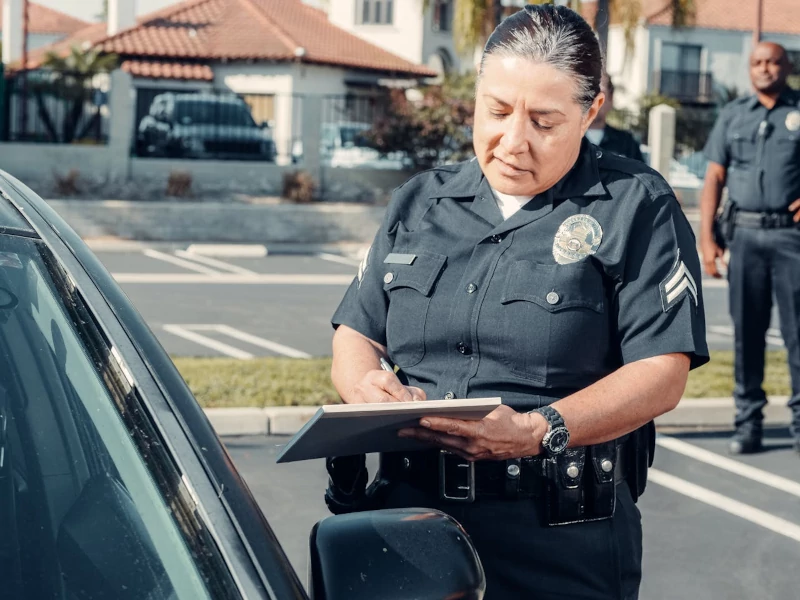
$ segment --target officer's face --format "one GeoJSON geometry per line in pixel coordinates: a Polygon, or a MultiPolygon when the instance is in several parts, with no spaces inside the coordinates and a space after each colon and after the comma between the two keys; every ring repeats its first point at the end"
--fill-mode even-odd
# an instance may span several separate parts
{"type": "Polygon", "coordinates": [[[576,101],[577,86],[570,76],[550,66],[515,57],[491,56],[486,59],[477,89],[473,137],[474,149],[482,170],[492,187],[503,193],[522,196],[538,194],[550,188],[568,172],[576,161],[583,136],[603,102],[604,96],[600,94],[586,113],[576,101]]]}
{"type": "Polygon", "coordinates": [[[777,44],[769,43],[761,43],[754,50],[750,59],[750,75],[752,84],[757,91],[765,94],[778,93],[783,89],[790,70],[788,58],[783,48],[777,44]]]}

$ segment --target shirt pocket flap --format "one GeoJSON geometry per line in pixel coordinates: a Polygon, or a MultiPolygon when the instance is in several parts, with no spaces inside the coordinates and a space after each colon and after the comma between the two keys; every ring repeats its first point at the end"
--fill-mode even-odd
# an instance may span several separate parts
{"type": "Polygon", "coordinates": [[[389,291],[404,287],[414,289],[425,296],[429,296],[435,284],[445,265],[447,257],[441,254],[427,252],[417,253],[416,258],[411,265],[395,264],[386,264],[387,269],[384,278],[384,290],[389,291]]]}
{"type": "Polygon", "coordinates": [[[511,267],[501,302],[505,304],[516,301],[525,301],[534,303],[552,313],[571,308],[587,308],[599,313],[604,313],[604,298],[602,277],[592,263],[585,261],[564,265],[548,265],[525,261],[518,261],[511,267]]]}

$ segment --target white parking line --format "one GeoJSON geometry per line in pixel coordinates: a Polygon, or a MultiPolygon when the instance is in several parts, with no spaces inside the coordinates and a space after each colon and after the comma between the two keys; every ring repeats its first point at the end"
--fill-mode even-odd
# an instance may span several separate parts
{"type": "Polygon", "coordinates": [[[648,479],[657,484],[726,512],[796,541],[800,543],[800,525],[781,518],[703,487],[697,485],[659,470],[651,468],[648,475],[648,479]]]}
{"type": "Polygon", "coordinates": [[[800,498],[800,483],[726,457],[673,437],[660,435],[655,439],[658,445],[672,451],[762,484],[790,494],[800,498]]]}
{"type": "Polygon", "coordinates": [[[181,267],[187,269],[208,275],[219,275],[218,271],[213,270],[199,265],[153,249],[146,249],[142,251],[144,255],[154,259],[170,263],[181,267]]]}
{"type": "Polygon", "coordinates": [[[360,265],[360,261],[353,259],[332,254],[326,253],[318,253],[317,257],[324,260],[356,267],[360,265]]]}
{"type": "Polygon", "coordinates": [[[163,329],[170,333],[201,345],[210,348],[230,357],[240,359],[250,359],[255,358],[253,354],[247,352],[189,330],[179,325],[164,325],[163,329]]]}
{"type": "Polygon", "coordinates": [[[272,351],[289,357],[306,359],[311,358],[311,355],[296,349],[252,335],[226,325],[216,325],[215,330],[222,334],[272,351]]]}
{"type": "MultiPolygon", "coordinates": [[[[119,283],[160,284],[219,284],[284,285],[349,285],[355,276],[349,275],[304,274],[299,275],[285,274],[266,274],[246,275],[221,273],[209,270],[209,274],[205,275],[190,273],[167,274],[163,273],[112,273],[113,277],[119,283]]],[[[172,260],[182,260],[178,258],[168,255],[172,260]]],[[[194,270],[198,270],[202,267],[197,266],[194,270]]]]}
{"type": "MultiPolygon", "coordinates": [[[[770,329],[767,331],[766,340],[768,344],[783,347],[784,344],[779,331],[775,329],[770,329]]],[[[729,337],[734,337],[734,330],[733,326],[712,326],[707,326],[707,330],[712,333],[729,337]]]]}
{"type": "Polygon", "coordinates": [[[176,250],[174,254],[185,259],[203,264],[230,272],[245,275],[257,275],[256,272],[212,258],[205,256],[191,253],[184,250],[176,250]]]}

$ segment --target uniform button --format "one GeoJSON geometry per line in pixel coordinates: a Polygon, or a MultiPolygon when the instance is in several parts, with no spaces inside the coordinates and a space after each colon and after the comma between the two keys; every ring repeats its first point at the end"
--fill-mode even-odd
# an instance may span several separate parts
{"type": "Polygon", "coordinates": [[[510,478],[517,478],[520,474],[521,470],[519,465],[515,464],[508,465],[507,472],[507,473],[510,478]]]}
{"type": "Polygon", "coordinates": [[[557,304],[560,300],[560,298],[559,294],[553,291],[549,293],[548,293],[546,297],[546,301],[550,304],[553,305],[557,304]]]}
{"type": "Polygon", "coordinates": [[[497,244],[501,242],[503,238],[501,235],[492,235],[490,238],[491,243],[497,244]]]}
{"type": "Polygon", "coordinates": [[[455,398],[455,394],[451,391],[449,391],[445,393],[444,398],[446,400],[451,400],[455,398]]]}
{"type": "Polygon", "coordinates": [[[477,286],[473,283],[470,283],[467,287],[466,289],[467,293],[471,294],[475,292],[477,290],[477,286]]]}
{"type": "Polygon", "coordinates": [[[579,469],[576,464],[570,464],[567,469],[566,473],[569,477],[573,479],[577,478],[580,473],[579,469]]]}
{"type": "Polygon", "coordinates": [[[462,342],[457,343],[457,349],[461,354],[465,355],[469,355],[471,352],[471,348],[462,342]]]}
{"type": "Polygon", "coordinates": [[[598,149],[596,152],[596,158],[599,159],[601,158],[603,154],[601,150],[598,149]]]}
{"type": "Polygon", "coordinates": [[[392,282],[394,278],[394,277],[393,273],[389,272],[385,274],[384,279],[384,283],[388,284],[392,282]]]}
{"type": "Polygon", "coordinates": [[[601,463],[601,468],[604,472],[608,473],[612,471],[614,467],[613,463],[612,461],[608,459],[604,459],[601,463]]]}

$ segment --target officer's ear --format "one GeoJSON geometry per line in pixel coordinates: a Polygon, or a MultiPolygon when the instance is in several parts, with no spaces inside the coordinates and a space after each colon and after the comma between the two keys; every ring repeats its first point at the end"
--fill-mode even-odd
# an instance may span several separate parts
{"type": "Polygon", "coordinates": [[[606,100],[606,95],[601,91],[595,98],[589,109],[584,113],[582,123],[582,133],[585,134],[589,127],[596,117],[600,109],[604,104],[606,100]]]}

